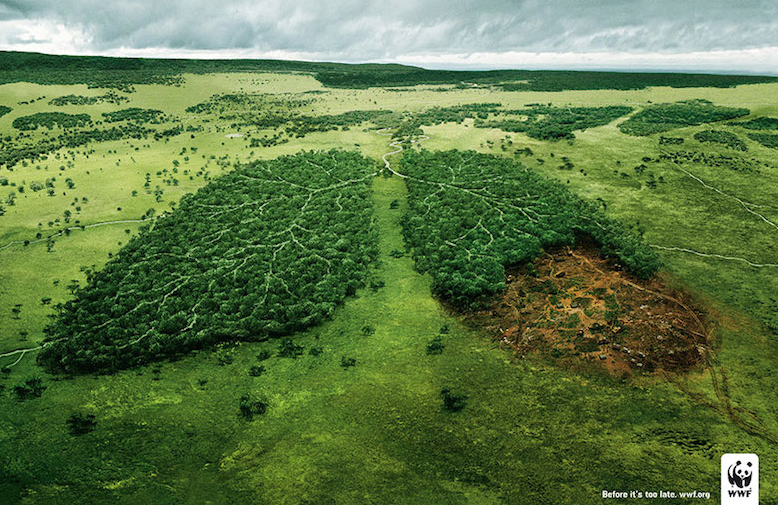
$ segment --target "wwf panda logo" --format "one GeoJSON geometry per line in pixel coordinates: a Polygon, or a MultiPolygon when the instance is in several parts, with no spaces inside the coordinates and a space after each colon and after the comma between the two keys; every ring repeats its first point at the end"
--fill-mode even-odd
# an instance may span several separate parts
{"type": "Polygon", "coordinates": [[[751,461],[742,466],[742,462],[738,460],[734,465],[730,465],[728,472],[728,477],[729,483],[742,489],[749,486],[751,482],[753,473],[752,465],[751,461]]]}

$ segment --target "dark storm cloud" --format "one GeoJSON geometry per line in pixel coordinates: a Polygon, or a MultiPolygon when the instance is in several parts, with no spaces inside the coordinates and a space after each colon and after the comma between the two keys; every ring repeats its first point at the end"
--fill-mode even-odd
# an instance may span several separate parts
{"type": "Polygon", "coordinates": [[[524,1],[464,0],[454,2],[413,0],[376,1],[344,0],[328,1],[238,0],[228,1],[208,0],[0,0],[0,30],[11,30],[15,22],[24,24],[45,23],[78,33],[84,51],[110,51],[117,48],[143,49],[224,50],[234,49],[305,54],[344,61],[391,59],[401,55],[520,51],[527,52],[644,52],[663,53],[749,49],[778,46],[778,3],[773,0],[669,0],[635,1],[604,0],[524,1]]]}

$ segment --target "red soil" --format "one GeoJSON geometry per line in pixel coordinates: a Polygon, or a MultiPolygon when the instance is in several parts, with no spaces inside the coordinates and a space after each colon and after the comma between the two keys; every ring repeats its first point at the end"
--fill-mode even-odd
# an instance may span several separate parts
{"type": "Polygon", "coordinates": [[[545,254],[534,262],[534,272],[525,267],[509,270],[506,275],[506,290],[489,308],[472,314],[471,319],[522,355],[539,353],[567,365],[590,363],[595,364],[614,374],[623,374],[638,370],[651,372],[656,370],[681,371],[693,367],[703,359],[709,338],[704,316],[686,294],[669,288],[659,279],[641,281],[622,271],[608,260],[600,256],[594,246],[562,249],[545,254]]]}

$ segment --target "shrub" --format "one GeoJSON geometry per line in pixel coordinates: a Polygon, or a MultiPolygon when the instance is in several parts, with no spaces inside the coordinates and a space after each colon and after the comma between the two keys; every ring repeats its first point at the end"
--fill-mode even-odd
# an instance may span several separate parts
{"type": "Polygon", "coordinates": [[[278,356],[281,357],[292,358],[296,358],[304,353],[304,346],[296,345],[291,338],[284,338],[281,342],[278,348],[278,356]]]}
{"type": "Polygon", "coordinates": [[[429,355],[437,355],[442,354],[445,347],[442,340],[442,336],[439,335],[435,337],[427,343],[426,348],[426,353],[429,355]]]}
{"type": "Polygon", "coordinates": [[[262,415],[266,413],[268,405],[265,401],[253,398],[250,394],[246,393],[239,398],[239,413],[245,420],[252,421],[255,415],[262,415]]]}
{"type": "Polygon", "coordinates": [[[14,392],[16,393],[18,401],[23,401],[29,399],[37,398],[41,396],[47,387],[43,385],[42,379],[38,377],[30,377],[23,382],[14,386],[14,392]]]}
{"type": "Polygon", "coordinates": [[[265,371],[265,367],[261,365],[255,365],[250,367],[249,372],[249,376],[256,377],[261,376],[265,371]]]}
{"type": "Polygon", "coordinates": [[[73,413],[66,422],[70,435],[80,435],[88,433],[95,430],[97,423],[94,414],[89,414],[73,413]]]}
{"type": "Polygon", "coordinates": [[[441,390],[441,394],[443,401],[443,405],[444,409],[450,412],[458,412],[466,407],[468,396],[463,394],[454,394],[449,387],[446,387],[441,390]]]}

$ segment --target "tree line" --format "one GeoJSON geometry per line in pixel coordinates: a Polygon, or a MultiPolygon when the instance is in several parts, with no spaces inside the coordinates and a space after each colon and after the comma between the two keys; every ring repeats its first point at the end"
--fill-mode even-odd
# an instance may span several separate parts
{"type": "Polygon", "coordinates": [[[776,82],[778,78],[771,76],[715,75],[707,74],[603,72],[587,71],[506,70],[474,71],[430,70],[411,67],[404,67],[393,69],[375,68],[368,70],[353,68],[349,69],[325,70],[318,72],[315,76],[324,86],[345,88],[391,87],[442,84],[461,84],[494,85],[505,91],[555,91],[601,89],[631,90],[642,89],[653,86],[684,87],[732,87],[737,85],[776,82]]]}

